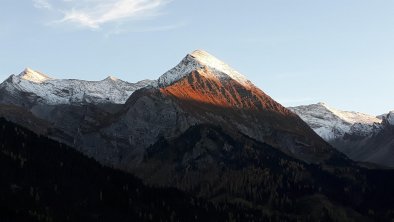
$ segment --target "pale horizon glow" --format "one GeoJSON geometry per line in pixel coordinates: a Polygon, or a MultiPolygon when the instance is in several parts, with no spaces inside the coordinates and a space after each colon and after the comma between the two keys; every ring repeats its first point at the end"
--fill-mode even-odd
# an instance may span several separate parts
{"type": "Polygon", "coordinates": [[[375,115],[387,113],[394,108],[392,97],[394,93],[394,28],[394,1],[388,0],[373,2],[368,0],[296,1],[287,0],[279,1],[262,0],[242,1],[230,0],[225,2],[217,0],[186,1],[176,0],[30,0],[24,1],[4,0],[0,10],[0,79],[4,81],[10,74],[18,74],[27,66],[56,78],[69,79],[100,80],[111,75],[130,82],[146,79],[155,79],[176,65],[183,57],[197,49],[204,49],[236,69],[274,99],[286,106],[304,105],[322,102],[341,110],[354,111],[375,115]]]}

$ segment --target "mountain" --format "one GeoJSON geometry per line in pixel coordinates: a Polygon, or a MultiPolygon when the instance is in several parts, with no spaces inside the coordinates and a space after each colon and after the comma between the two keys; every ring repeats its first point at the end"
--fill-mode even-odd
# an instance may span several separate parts
{"type": "Polygon", "coordinates": [[[0,85],[0,99],[3,103],[10,104],[15,104],[25,106],[33,106],[38,103],[50,105],[88,103],[98,104],[103,103],[110,103],[121,104],[125,102],[133,92],[139,89],[155,83],[155,81],[145,80],[135,83],[129,83],[111,76],[101,81],[63,80],[53,79],[46,75],[28,68],[18,75],[13,75],[0,85]],[[9,97],[10,94],[14,97],[9,97]]]}
{"type": "Polygon", "coordinates": [[[345,134],[356,135],[364,136],[369,135],[380,129],[379,124],[381,123],[381,119],[373,116],[357,112],[352,112],[339,110],[331,107],[324,103],[315,104],[293,107],[289,107],[289,109],[298,115],[318,134],[324,139],[329,142],[334,140],[343,138],[345,134]]]}
{"type": "Polygon", "coordinates": [[[353,159],[362,161],[375,163],[381,165],[390,167],[394,167],[394,129],[393,112],[389,112],[388,114],[382,115],[382,123],[381,123],[378,131],[372,134],[365,137],[354,137],[350,136],[346,137],[344,141],[338,141],[336,146],[341,147],[346,147],[350,154],[353,159]]]}
{"type": "Polygon", "coordinates": [[[288,108],[300,116],[312,129],[329,143],[352,159],[358,161],[375,163],[383,166],[394,167],[394,138],[393,124],[394,124],[393,112],[376,117],[356,112],[351,112],[343,111],[330,107],[323,103],[294,107],[288,108]]]}
{"type": "MultiPolygon", "coordinates": [[[[0,85],[0,104],[24,110],[44,122],[46,135],[69,145],[107,165],[119,167],[127,169],[141,161],[146,149],[161,137],[172,138],[180,135],[193,125],[207,123],[218,125],[229,131],[238,131],[256,140],[263,141],[292,156],[308,162],[323,162],[339,154],[316,134],[297,116],[276,102],[238,72],[205,51],[198,50],[186,56],[176,67],[161,76],[157,81],[147,81],[148,85],[132,93],[138,86],[119,80],[108,79],[98,82],[92,82],[76,80],[55,80],[28,69],[18,76],[12,76],[0,85]],[[124,98],[117,96],[131,94],[125,104],[116,104],[124,98]],[[129,91],[122,91],[120,86],[128,86],[129,91]],[[103,99],[104,95],[113,99],[103,99]]],[[[12,113],[6,113],[9,119],[15,119],[12,113]]]]}
{"type": "Polygon", "coordinates": [[[142,89],[133,94],[126,103],[124,114],[118,123],[122,124],[117,128],[128,128],[132,130],[128,135],[137,135],[143,131],[143,138],[140,136],[131,138],[131,144],[146,147],[153,144],[161,135],[165,138],[173,138],[195,125],[208,123],[221,126],[226,130],[240,132],[254,139],[268,143],[290,155],[308,162],[320,162],[328,159],[337,154],[334,150],[314,133],[301,119],[275,101],[236,71],[206,52],[200,51],[195,51],[184,58],[178,65],[161,76],[158,81],[159,88],[142,89]],[[155,125],[148,127],[153,121],[155,125]]]}

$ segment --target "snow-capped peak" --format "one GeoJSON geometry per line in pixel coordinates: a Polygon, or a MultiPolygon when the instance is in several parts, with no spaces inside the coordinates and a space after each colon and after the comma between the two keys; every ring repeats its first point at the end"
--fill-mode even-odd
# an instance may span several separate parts
{"type": "Polygon", "coordinates": [[[37,71],[35,71],[29,68],[26,68],[23,72],[19,74],[19,77],[22,79],[32,82],[38,83],[42,83],[43,82],[51,79],[50,77],[44,74],[37,71]]]}
{"type": "Polygon", "coordinates": [[[358,134],[367,135],[371,133],[375,130],[377,124],[381,123],[382,120],[374,116],[369,115],[357,112],[352,112],[339,110],[331,107],[324,103],[319,103],[310,105],[294,107],[289,107],[289,109],[297,114],[318,134],[324,139],[328,141],[343,137],[346,133],[349,134],[358,134]]]}
{"type": "MultiPolygon", "coordinates": [[[[0,90],[5,90],[13,94],[20,92],[29,93],[31,98],[41,103],[52,105],[63,104],[96,103],[94,104],[105,103],[110,103],[121,104],[125,103],[132,93],[137,90],[149,86],[156,86],[157,81],[152,81],[146,80],[135,83],[131,83],[124,81],[112,76],[100,81],[89,81],[73,79],[52,79],[46,75],[28,68],[18,75],[13,75],[1,84],[0,85],[0,90]]],[[[15,104],[18,104],[24,101],[15,101],[15,104]]]]}
{"type": "Polygon", "coordinates": [[[231,67],[227,64],[217,58],[205,51],[201,50],[197,50],[190,54],[190,55],[194,57],[196,60],[205,65],[220,72],[227,74],[230,77],[243,85],[247,85],[249,84],[249,80],[243,75],[231,67]]]}
{"type": "Polygon", "coordinates": [[[332,112],[333,114],[337,116],[341,119],[347,122],[352,124],[357,123],[367,124],[371,125],[375,123],[380,123],[381,121],[382,120],[374,116],[358,112],[348,111],[344,111],[337,109],[331,107],[324,103],[320,102],[318,104],[324,107],[328,110],[332,112]]]}
{"type": "Polygon", "coordinates": [[[120,80],[118,78],[110,75],[111,76],[109,76],[105,79],[104,80],[116,81],[120,80]]]}
{"type": "Polygon", "coordinates": [[[205,67],[211,69],[213,75],[220,79],[230,78],[245,86],[251,85],[251,82],[247,78],[231,67],[222,61],[205,51],[201,50],[196,50],[185,57],[178,65],[161,76],[158,81],[160,86],[166,86],[170,85],[180,79],[194,71],[201,69],[205,67]]]}

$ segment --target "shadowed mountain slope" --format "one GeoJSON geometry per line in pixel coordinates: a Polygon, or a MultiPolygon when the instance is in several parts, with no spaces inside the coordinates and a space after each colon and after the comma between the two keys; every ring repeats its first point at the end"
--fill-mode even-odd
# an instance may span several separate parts
{"type": "Polygon", "coordinates": [[[264,215],[256,210],[244,208],[226,204],[216,205],[173,189],[147,187],[138,179],[128,174],[102,166],[95,161],[84,156],[68,146],[37,135],[0,117],[0,221],[125,221],[227,221],[231,217],[246,221],[256,221],[269,219],[268,215],[264,215]]]}

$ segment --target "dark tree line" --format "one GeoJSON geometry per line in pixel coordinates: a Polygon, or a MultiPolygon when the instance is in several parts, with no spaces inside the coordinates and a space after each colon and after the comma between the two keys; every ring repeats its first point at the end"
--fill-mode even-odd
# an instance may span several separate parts
{"type": "Polygon", "coordinates": [[[183,171],[183,177],[173,178],[178,187],[191,193],[198,194],[199,198],[172,188],[162,188],[146,186],[134,176],[103,166],[65,145],[36,134],[0,118],[0,221],[166,221],[334,221],[360,220],[391,221],[394,217],[394,172],[389,170],[367,170],[351,164],[339,164],[340,167],[307,164],[294,159],[264,144],[240,140],[234,140],[219,129],[196,126],[175,141],[160,141],[151,149],[146,158],[156,160],[164,170],[167,166],[159,161],[163,159],[174,164],[180,176],[183,171]],[[217,150],[202,144],[202,156],[188,163],[186,169],[182,163],[183,154],[202,140],[207,141],[207,137],[216,142],[217,150]],[[217,158],[204,163],[204,155],[217,158]],[[202,178],[205,183],[196,183],[196,178],[202,178]],[[201,166],[206,167],[209,171],[201,170],[201,166]]]}
{"type": "Polygon", "coordinates": [[[128,174],[106,167],[102,166],[92,159],[88,158],[71,148],[65,145],[35,134],[4,119],[0,119],[0,221],[4,222],[25,221],[144,221],[230,221],[234,220],[247,221],[261,221],[269,218],[258,211],[230,204],[216,204],[196,198],[175,189],[147,187],[138,179],[128,174]]]}

